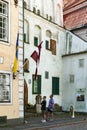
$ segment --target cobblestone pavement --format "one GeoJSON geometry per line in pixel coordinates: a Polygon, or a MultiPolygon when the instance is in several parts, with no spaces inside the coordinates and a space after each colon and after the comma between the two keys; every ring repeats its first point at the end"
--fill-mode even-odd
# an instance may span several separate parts
{"type": "Polygon", "coordinates": [[[49,119],[46,123],[42,123],[41,121],[42,117],[36,117],[26,118],[25,123],[18,125],[12,126],[0,127],[0,130],[87,130],[87,118],[86,120],[87,116],[86,118],[87,115],[78,116],[74,118],[72,118],[69,116],[64,114],[63,116],[62,114],[57,116],[54,118],[54,121],[49,121],[49,119]]]}
{"type": "MultiPolygon", "coordinates": [[[[63,125],[55,126],[51,128],[51,127],[40,128],[32,129],[35,130],[87,130],[87,121],[85,122],[80,122],[76,124],[71,124],[63,125]]],[[[24,130],[28,130],[30,129],[26,129],[24,130]]]]}
{"type": "Polygon", "coordinates": [[[66,125],[59,127],[51,128],[47,130],[87,130],[87,121],[85,122],[83,122],[79,124],[66,125]]]}

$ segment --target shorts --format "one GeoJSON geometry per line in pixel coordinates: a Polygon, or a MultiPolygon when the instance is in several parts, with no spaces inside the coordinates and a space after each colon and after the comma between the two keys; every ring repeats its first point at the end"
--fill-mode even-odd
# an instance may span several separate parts
{"type": "Polygon", "coordinates": [[[53,111],[53,109],[51,109],[47,108],[47,111],[52,113],[53,111]]]}
{"type": "Polygon", "coordinates": [[[46,110],[42,110],[42,113],[45,114],[46,112],[46,110]]]}

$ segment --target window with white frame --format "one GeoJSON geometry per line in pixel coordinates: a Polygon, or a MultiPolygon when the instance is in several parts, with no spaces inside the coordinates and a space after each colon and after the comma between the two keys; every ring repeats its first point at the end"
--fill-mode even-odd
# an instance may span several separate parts
{"type": "Polygon", "coordinates": [[[11,84],[10,80],[11,76],[10,78],[11,75],[8,73],[1,73],[0,71],[0,103],[4,103],[8,102],[6,103],[11,102],[11,84]]]}
{"type": "Polygon", "coordinates": [[[41,30],[40,26],[36,25],[35,24],[34,33],[34,45],[37,46],[38,46],[41,40],[41,30]]]}
{"type": "Polygon", "coordinates": [[[52,34],[50,30],[47,30],[46,33],[46,37],[45,44],[45,48],[48,50],[50,50],[50,42],[51,36],[52,34]]]}
{"type": "Polygon", "coordinates": [[[0,0],[0,40],[7,41],[8,41],[8,3],[2,0],[0,0]]]}

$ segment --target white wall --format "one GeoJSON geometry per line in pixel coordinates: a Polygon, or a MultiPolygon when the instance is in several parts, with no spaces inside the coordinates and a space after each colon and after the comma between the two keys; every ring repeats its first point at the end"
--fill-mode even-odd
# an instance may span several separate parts
{"type": "MultiPolygon", "coordinates": [[[[42,76],[42,80],[41,93],[42,96],[45,95],[47,96],[47,101],[49,98],[49,96],[52,92],[52,77],[59,77],[61,81],[61,51],[62,41],[64,41],[60,39],[60,35],[61,37],[65,37],[62,35],[66,35],[64,33],[64,29],[61,28],[35,15],[26,11],[25,20],[26,18],[28,22],[29,20],[29,34],[30,44],[25,44],[25,50],[24,52],[25,58],[29,58],[29,62],[29,68],[30,72],[29,74],[25,74],[25,76],[27,83],[29,92],[28,95],[28,102],[34,104],[35,102],[35,95],[32,96],[32,82],[31,83],[30,85],[28,82],[30,78],[32,80],[32,74],[34,74],[36,65],[32,58],[30,58],[29,57],[36,48],[34,45],[34,40],[33,42],[34,34],[34,27],[35,25],[39,25],[41,29],[41,41],[43,41],[41,53],[41,57],[39,67],[38,74],[42,76]],[[56,55],[52,55],[52,52],[45,49],[46,32],[46,30],[50,30],[52,33],[52,38],[56,40],[57,41],[56,48],[57,46],[56,50],[57,54],[56,55]],[[49,73],[49,79],[45,79],[45,71],[48,71],[49,73]],[[33,21],[35,22],[32,22],[33,21]]],[[[60,88],[60,95],[54,96],[55,100],[55,103],[59,103],[57,104],[61,105],[61,87],[60,88]]],[[[61,86],[61,82],[60,83],[60,87],[61,86]]]]}
{"type": "Polygon", "coordinates": [[[27,4],[27,8],[32,11],[33,11],[33,7],[35,7],[36,11],[36,15],[37,13],[38,8],[40,11],[40,16],[46,18],[47,16],[45,15],[48,15],[48,21],[50,19],[50,15],[52,17],[52,21],[61,26],[63,26],[63,4],[62,0],[49,0],[51,1],[46,0],[40,1],[42,0],[24,0],[27,4]]]}
{"type": "MultiPolygon", "coordinates": [[[[74,53],[83,51],[87,50],[87,42],[84,41],[72,33],[68,31],[66,29],[65,33],[69,32],[67,33],[70,33],[68,34],[72,36],[72,42],[71,53],[74,53]]],[[[62,54],[65,55],[63,54],[68,54],[66,48],[66,41],[65,39],[63,46],[62,47],[62,54]]],[[[66,40],[66,35],[65,34],[65,38],[66,40]]],[[[69,45],[68,44],[68,46],[69,46],[69,45]]],[[[67,46],[67,48],[68,48],[68,47],[67,46]]]]}
{"type": "Polygon", "coordinates": [[[63,86],[62,91],[62,102],[63,110],[69,110],[70,106],[73,105],[75,109],[75,111],[87,112],[87,87],[86,89],[87,81],[87,60],[86,56],[87,58],[87,53],[82,53],[84,54],[78,54],[74,55],[66,56],[63,57],[62,72],[62,88],[63,86]],[[81,92],[79,92],[80,90],[83,91],[83,92],[85,96],[85,101],[77,101],[76,99],[77,95],[81,92]],[[84,67],[79,67],[79,59],[84,59],[84,67]],[[70,83],[69,76],[71,74],[75,75],[74,76],[74,82],[72,83],[70,83]]]}
{"type": "MultiPolygon", "coordinates": [[[[55,103],[58,103],[61,107],[62,105],[64,110],[69,110],[70,105],[74,105],[77,110],[78,110],[78,104],[76,104],[76,98],[75,96],[77,92],[77,90],[81,88],[82,89],[86,87],[86,72],[84,79],[81,75],[81,77],[79,77],[81,73],[83,75],[85,71],[78,70],[78,60],[82,55],[83,54],[68,56],[68,55],[69,55],[73,53],[76,53],[87,50],[87,43],[82,40],[73,34],[62,28],[56,24],[63,25],[58,23],[56,17],[57,17],[56,12],[55,6],[59,3],[61,7],[61,11],[58,13],[62,15],[62,0],[54,0],[54,8],[53,12],[54,16],[54,20],[57,24],[50,22],[46,19],[44,19],[45,15],[44,11],[45,11],[44,5],[43,7],[41,17],[34,13],[27,10],[25,10],[25,18],[29,23],[29,43],[31,44],[25,44],[25,48],[24,53],[25,58],[29,58],[29,64],[29,68],[30,72],[25,74],[24,76],[27,82],[28,88],[28,103],[30,103],[35,104],[35,100],[36,94],[32,95],[32,74],[34,74],[36,65],[34,61],[30,58],[29,57],[36,48],[35,49],[33,38],[34,40],[34,26],[38,24],[41,30],[41,41],[43,41],[41,53],[41,58],[39,66],[38,74],[42,76],[41,91],[41,96],[46,95],[47,97],[47,102],[49,98],[49,96],[52,92],[52,76],[61,78],[60,79],[60,91],[59,95],[54,95],[55,103]],[[57,41],[56,48],[56,56],[54,55],[52,55],[51,51],[47,51],[45,48],[46,32],[48,30],[50,30],[52,34],[52,38],[56,40],[57,41]],[[68,52],[67,49],[69,46],[68,44],[66,48],[66,44],[66,35],[67,31],[71,36],[72,34],[72,42],[71,51],[70,54],[66,52],[68,52]],[[75,74],[75,83],[71,84],[69,82],[69,74],[75,74]],[[45,71],[48,71],[49,73],[49,79],[45,79],[45,71]],[[77,82],[82,78],[84,82],[77,82]],[[68,57],[63,57],[62,59],[62,55],[66,55],[68,57]],[[29,83],[29,80],[31,80],[31,83],[29,83]]],[[[82,109],[84,112],[86,107],[85,101],[82,105],[83,108],[82,109]]],[[[32,7],[33,8],[33,4],[30,4],[32,7]]],[[[61,20],[62,16],[61,18],[60,16],[60,22],[61,20]]],[[[86,70],[86,65],[85,68],[86,70]]]]}

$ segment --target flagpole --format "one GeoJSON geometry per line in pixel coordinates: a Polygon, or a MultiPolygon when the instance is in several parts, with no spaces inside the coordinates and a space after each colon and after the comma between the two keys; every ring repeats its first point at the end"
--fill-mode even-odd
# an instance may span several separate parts
{"type": "MultiPolygon", "coordinates": [[[[19,73],[27,63],[29,60],[31,56],[36,63],[36,67],[35,76],[36,77],[37,75],[38,66],[40,58],[40,53],[41,45],[43,41],[39,44],[38,49],[39,49],[39,53],[38,55],[36,51],[34,51],[26,61],[19,69],[18,71],[17,69],[17,73],[19,73]],[[35,58],[34,56],[35,54],[35,58]]],[[[17,75],[16,73],[13,73],[13,78],[14,80],[17,75]]],[[[36,79],[36,78],[35,78],[35,79],[36,79]]]]}
{"type": "MultiPolygon", "coordinates": [[[[17,73],[19,73],[27,63],[29,61],[30,57],[29,56],[29,60],[28,58],[25,63],[18,69],[20,70],[17,70],[17,73]]],[[[17,75],[16,73],[13,73],[13,78],[14,80],[17,75]]]]}

